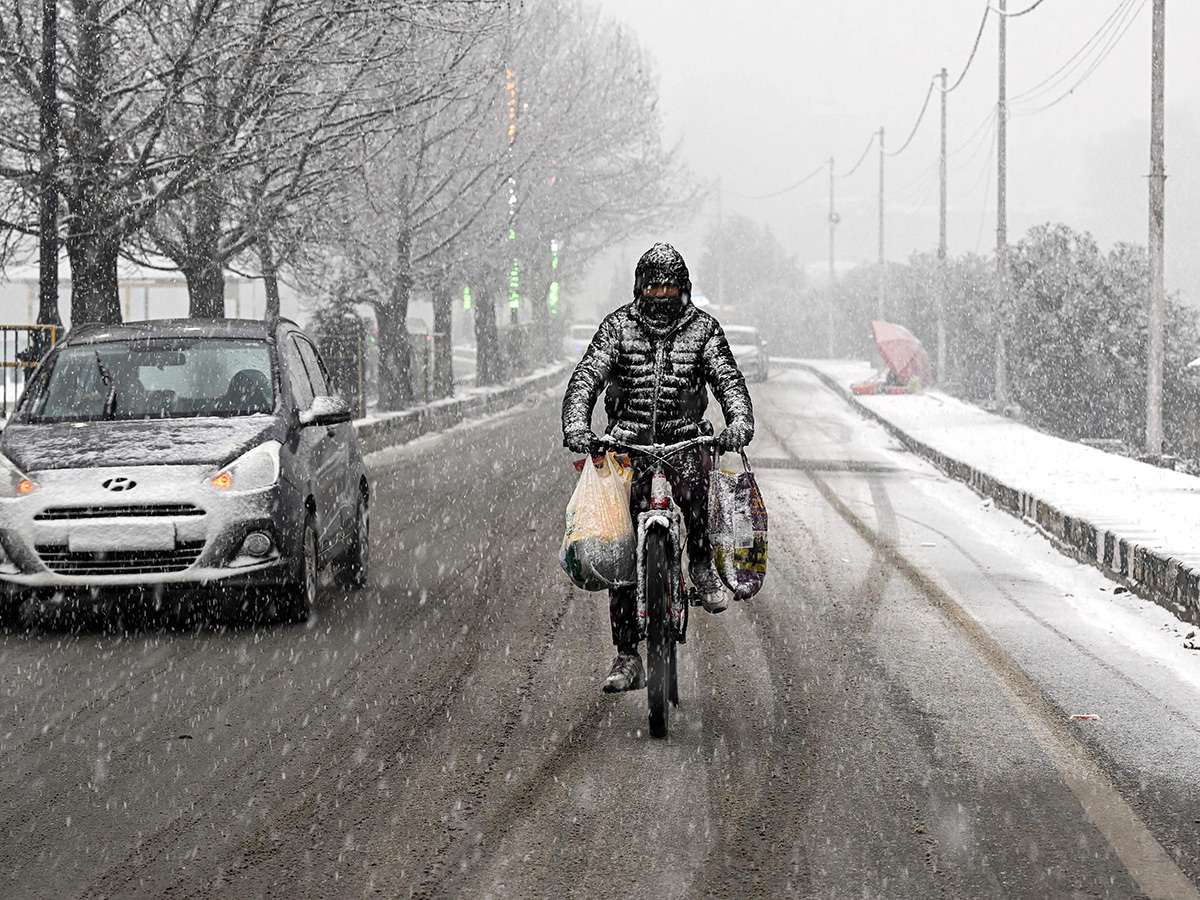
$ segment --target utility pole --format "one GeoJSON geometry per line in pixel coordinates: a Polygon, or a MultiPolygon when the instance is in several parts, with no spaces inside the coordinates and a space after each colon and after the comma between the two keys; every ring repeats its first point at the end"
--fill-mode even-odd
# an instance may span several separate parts
{"type": "Polygon", "coordinates": [[[1008,308],[1009,293],[1006,209],[1006,129],[1007,111],[1006,88],[1006,0],[998,0],[999,22],[999,62],[997,124],[997,225],[996,236],[997,296],[995,330],[995,343],[994,400],[1001,406],[1008,401],[1006,349],[1003,328],[1003,317],[1008,308]]]}
{"type": "Polygon", "coordinates": [[[938,259],[937,308],[937,338],[936,377],[938,381],[945,383],[947,359],[945,314],[947,286],[947,93],[947,70],[943,67],[939,74],[941,85],[941,117],[939,171],[939,239],[937,255],[938,259]]]}
{"type": "Polygon", "coordinates": [[[884,139],[884,129],[881,125],[879,132],[879,191],[878,256],[879,268],[877,316],[880,320],[884,319],[886,300],[886,283],[885,238],[884,232],[885,224],[884,177],[885,154],[884,139]]]}
{"type": "Polygon", "coordinates": [[[1148,313],[1146,453],[1155,457],[1162,455],[1163,433],[1162,429],[1164,289],[1165,170],[1164,165],[1165,8],[1165,0],[1154,0],[1152,18],[1151,125],[1149,193],[1149,306],[1148,313]]]}
{"type": "Polygon", "coordinates": [[[827,293],[827,358],[833,358],[834,354],[835,334],[835,312],[834,308],[835,286],[835,229],[840,219],[835,209],[834,200],[835,177],[834,172],[835,159],[831,157],[828,162],[829,168],[829,262],[827,293]]]}
{"type": "MultiPolygon", "coordinates": [[[[56,58],[57,0],[43,0],[40,130],[39,239],[39,295],[38,324],[61,326],[58,304],[58,221],[57,164],[60,123],[56,58]]],[[[38,357],[48,348],[48,339],[39,334],[33,343],[38,357]]]]}

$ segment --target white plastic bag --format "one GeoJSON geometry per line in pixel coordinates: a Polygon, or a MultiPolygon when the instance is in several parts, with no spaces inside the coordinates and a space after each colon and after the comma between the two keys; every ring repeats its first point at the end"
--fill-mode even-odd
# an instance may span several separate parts
{"type": "Polygon", "coordinates": [[[567,508],[565,533],[559,556],[560,565],[578,587],[593,591],[634,583],[636,575],[635,532],[629,507],[632,472],[610,452],[599,467],[590,459],[583,460],[579,480],[567,508]]]}

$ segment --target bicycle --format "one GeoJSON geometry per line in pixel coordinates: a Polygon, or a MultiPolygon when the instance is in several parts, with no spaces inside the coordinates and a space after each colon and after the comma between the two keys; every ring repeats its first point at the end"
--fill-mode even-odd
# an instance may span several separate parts
{"type": "Polygon", "coordinates": [[[651,480],[650,509],[639,513],[636,528],[637,615],[640,637],[646,641],[647,655],[646,671],[650,735],[656,738],[667,737],[670,705],[679,705],[676,657],[676,645],[686,642],[689,601],[681,567],[683,516],[673,498],[669,481],[664,471],[669,457],[690,448],[716,445],[716,438],[704,435],[672,444],[630,445],[607,434],[597,442],[602,451],[612,449],[655,460],[651,480]]]}

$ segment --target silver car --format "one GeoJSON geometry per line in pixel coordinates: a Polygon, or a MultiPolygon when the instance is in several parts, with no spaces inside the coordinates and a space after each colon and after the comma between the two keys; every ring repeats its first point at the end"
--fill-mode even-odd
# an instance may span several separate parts
{"type": "Polygon", "coordinates": [[[595,324],[579,323],[570,326],[564,338],[564,353],[567,358],[579,358],[584,354],[599,326],[595,324]]]}
{"type": "Polygon", "coordinates": [[[347,403],[334,396],[315,345],[294,323],[281,319],[272,323],[238,320],[167,320],[75,329],[45,357],[0,439],[0,578],[9,608],[29,594],[88,588],[152,585],[229,589],[266,588],[283,618],[306,620],[317,598],[319,568],[329,561],[344,584],[359,587],[366,581],[369,555],[369,486],[347,403]]]}
{"type": "Polygon", "coordinates": [[[726,325],[724,331],[729,345],[740,368],[748,380],[759,382],[766,381],[769,374],[769,359],[766,348],[766,342],[756,327],[738,325],[726,325]]]}

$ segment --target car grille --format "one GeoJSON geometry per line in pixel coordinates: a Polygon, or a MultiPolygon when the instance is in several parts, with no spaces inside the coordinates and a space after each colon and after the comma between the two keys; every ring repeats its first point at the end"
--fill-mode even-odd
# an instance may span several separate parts
{"type": "Polygon", "coordinates": [[[183,571],[189,567],[199,558],[204,546],[204,540],[179,542],[174,550],[144,550],[85,552],[72,552],[66,546],[38,545],[36,549],[44,564],[52,571],[59,574],[80,576],[95,575],[153,574],[183,571]]]}
{"type": "Polygon", "coordinates": [[[197,516],[204,515],[204,510],[190,502],[177,504],[64,506],[47,508],[34,516],[35,521],[51,521],[75,519],[89,519],[127,517],[164,517],[197,516]]]}

